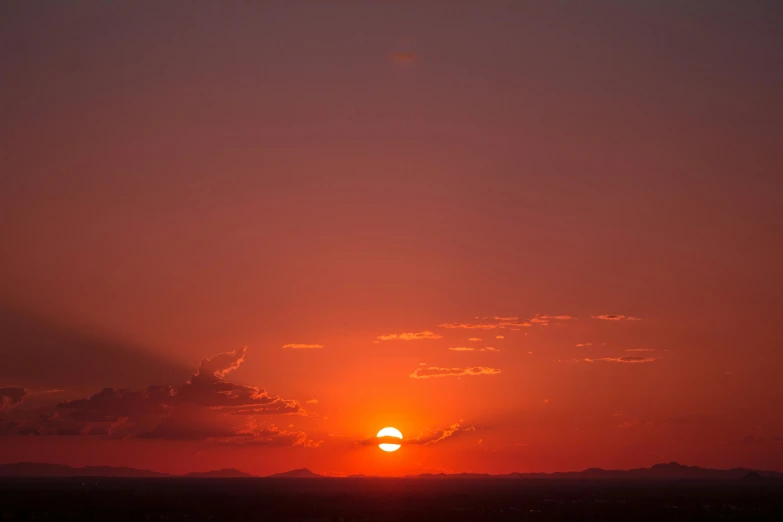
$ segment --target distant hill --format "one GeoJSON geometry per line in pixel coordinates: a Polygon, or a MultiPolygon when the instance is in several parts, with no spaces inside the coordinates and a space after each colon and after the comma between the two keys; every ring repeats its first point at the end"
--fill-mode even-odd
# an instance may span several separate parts
{"type": "Polygon", "coordinates": [[[440,473],[436,474],[428,473],[417,475],[408,475],[404,478],[410,478],[414,477],[421,478],[462,478],[466,479],[477,478],[490,478],[496,476],[484,473],[456,473],[452,474],[440,473]]]}
{"type": "Polygon", "coordinates": [[[761,477],[776,478],[783,478],[783,473],[772,471],[762,471],[743,468],[734,468],[721,470],[682,465],[674,462],[653,465],[649,468],[637,468],[626,470],[606,470],[599,468],[591,468],[583,471],[573,472],[538,473],[513,473],[505,475],[497,475],[498,477],[519,478],[554,478],[577,479],[647,479],[670,480],[694,479],[701,480],[724,479],[742,479],[750,473],[755,473],[761,477]]]}
{"type": "MultiPolygon", "coordinates": [[[[592,480],[683,480],[687,479],[700,480],[742,480],[749,483],[770,480],[783,480],[783,473],[775,471],[766,471],[738,468],[720,470],[681,465],[675,462],[661,464],[657,464],[649,468],[638,468],[626,470],[607,470],[595,468],[572,472],[538,473],[513,473],[498,475],[472,473],[408,475],[402,478],[430,480],[449,479],[569,479],[592,480]]],[[[74,467],[57,464],[22,462],[0,465],[0,477],[110,477],[133,478],[173,477],[196,478],[249,478],[253,475],[231,468],[202,472],[194,472],[183,475],[173,475],[148,470],[123,467],[100,466],[74,467]]],[[[328,478],[304,468],[269,475],[268,478],[328,478]]],[[[363,475],[352,475],[348,478],[373,478],[363,475]]]]}
{"type": "Polygon", "coordinates": [[[309,469],[303,468],[285,472],[268,475],[268,478],[322,478],[325,476],[311,472],[309,469]]]}
{"type": "MultiPolygon", "coordinates": [[[[43,463],[22,462],[0,465],[0,477],[104,477],[137,478],[176,477],[174,475],[147,470],[124,467],[99,466],[73,467],[65,465],[43,463]]],[[[231,468],[212,471],[187,473],[184,477],[188,478],[237,478],[252,477],[254,476],[231,468]]]]}
{"type": "Polygon", "coordinates": [[[125,467],[97,466],[91,466],[75,468],[66,465],[26,462],[0,465],[0,476],[5,477],[122,477],[137,478],[170,477],[168,474],[125,467]]]}
{"type": "Polygon", "coordinates": [[[184,477],[193,478],[251,478],[255,476],[238,470],[234,468],[227,468],[223,469],[203,472],[193,472],[185,474],[184,477]]]}

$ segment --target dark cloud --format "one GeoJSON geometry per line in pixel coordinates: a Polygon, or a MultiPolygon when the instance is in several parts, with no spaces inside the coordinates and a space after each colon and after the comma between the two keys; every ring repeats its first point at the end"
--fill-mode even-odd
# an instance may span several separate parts
{"type": "Polygon", "coordinates": [[[195,441],[216,438],[224,438],[236,436],[237,431],[229,425],[215,423],[200,419],[188,418],[185,420],[172,416],[168,416],[162,420],[150,430],[142,433],[136,437],[146,439],[189,440],[195,441]]]}
{"type": "MultiPolygon", "coordinates": [[[[248,430],[253,417],[263,415],[307,414],[297,401],[268,394],[263,388],[229,382],[225,378],[227,374],[241,365],[246,355],[246,347],[242,348],[203,359],[196,372],[183,384],[177,388],[170,386],[149,386],[146,391],[106,388],[90,397],[60,402],[55,412],[32,421],[5,423],[0,429],[4,434],[31,435],[108,435],[114,437],[126,437],[195,440],[227,440],[232,437],[239,437],[244,441],[260,444],[282,443],[287,440],[296,445],[317,445],[303,433],[280,432],[276,438],[266,427],[248,430]]],[[[19,394],[15,391],[8,395],[16,401],[19,394]]]]}
{"type": "MultiPolygon", "coordinates": [[[[58,408],[71,410],[70,417],[75,418],[92,419],[96,421],[121,417],[133,417],[148,414],[162,414],[166,413],[164,398],[170,399],[172,395],[163,395],[156,392],[150,393],[120,389],[105,388],[98,393],[88,398],[61,402],[57,404],[58,408]]],[[[150,389],[156,390],[160,387],[151,387],[150,389]]]]}
{"type": "Polygon", "coordinates": [[[592,316],[593,319],[605,320],[610,321],[620,321],[625,320],[636,321],[641,319],[635,317],[616,314],[602,314],[604,315],[592,316]]]}
{"type": "Polygon", "coordinates": [[[261,406],[240,409],[230,412],[231,415],[262,415],[285,414],[294,414],[305,413],[297,401],[276,398],[275,400],[261,406]]]}
{"type": "Polygon", "coordinates": [[[0,412],[9,411],[16,406],[21,403],[27,393],[25,389],[20,387],[5,387],[0,389],[0,412]]]}

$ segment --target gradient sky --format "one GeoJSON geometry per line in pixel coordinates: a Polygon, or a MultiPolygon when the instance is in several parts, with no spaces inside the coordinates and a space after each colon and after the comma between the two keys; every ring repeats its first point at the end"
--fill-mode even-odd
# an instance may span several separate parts
{"type": "Polygon", "coordinates": [[[783,470],[783,245],[783,7],[773,1],[411,2],[5,2],[0,5],[0,446],[0,462],[29,460],[81,465],[128,465],[176,473],[230,467],[261,474],[301,467],[328,474],[544,471],[645,466],[664,461],[715,467],[743,466],[783,470]],[[366,441],[385,425],[399,428],[407,440],[400,451],[387,455],[366,441]]]}

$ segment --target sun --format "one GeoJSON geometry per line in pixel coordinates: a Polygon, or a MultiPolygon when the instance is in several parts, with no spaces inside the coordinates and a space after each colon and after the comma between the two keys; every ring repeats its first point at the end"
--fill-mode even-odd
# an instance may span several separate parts
{"type": "MultiPolygon", "coordinates": [[[[378,432],[377,435],[378,438],[385,437],[392,437],[402,439],[402,433],[398,429],[391,427],[385,427],[378,432]]],[[[380,449],[387,452],[393,452],[399,449],[402,445],[398,444],[380,443],[379,446],[380,449]]]]}

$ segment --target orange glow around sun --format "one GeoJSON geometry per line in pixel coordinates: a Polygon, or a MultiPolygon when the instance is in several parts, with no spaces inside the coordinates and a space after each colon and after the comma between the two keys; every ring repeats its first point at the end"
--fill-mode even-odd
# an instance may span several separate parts
{"type": "MultiPolygon", "coordinates": [[[[393,437],[397,438],[402,439],[402,433],[398,429],[391,427],[385,427],[378,432],[376,436],[379,438],[384,437],[393,437]]],[[[402,445],[398,444],[380,443],[379,446],[380,449],[387,452],[393,452],[399,449],[402,445]]]]}

